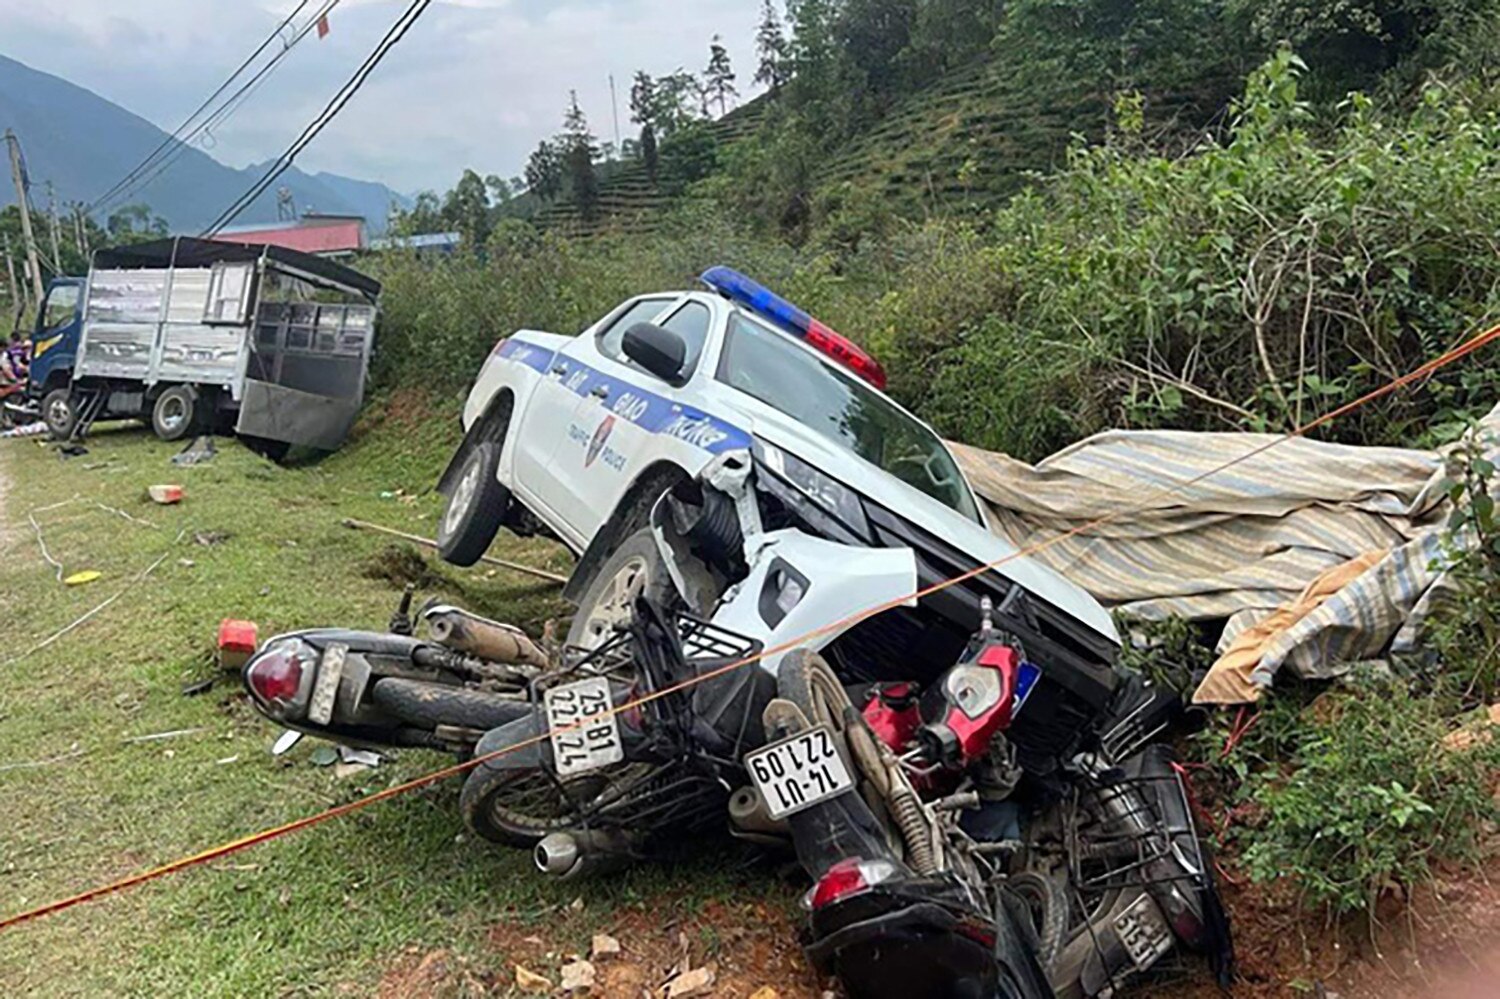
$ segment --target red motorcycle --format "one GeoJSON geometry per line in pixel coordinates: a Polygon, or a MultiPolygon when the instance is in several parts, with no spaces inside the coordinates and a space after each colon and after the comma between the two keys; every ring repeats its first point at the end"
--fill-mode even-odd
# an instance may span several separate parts
{"type": "Polygon", "coordinates": [[[1056,732],[1057,710],[1041,703],[1076,681],[1062,666],[1032,663],[1017,636],[995,629],[986,605],[983,624],[958,662],[923,691],[908,683],[846,688],[816,652],[795,652],[780,664],[777,699],[764,712],[769,743],[744,761],[772,819],[789,825],[800,860],[815,882],[803,901],[809,916],[803,942],[815,967],[838,978],[852,999],[971,996],[979,999],[1106,996],[1127,978],[1151,969],[1180,945],[1206,953],[1225,981],[1233,958],[1228,926],[1177,774],[1166,747],[1148,741],[1169,722],[1175,701],[1138,680],[1124,679],[1110,692],[1107,709],[1070,732],[1056,732]],[[1050,724],[1026,724],[1035,710],[1050,724]]]}

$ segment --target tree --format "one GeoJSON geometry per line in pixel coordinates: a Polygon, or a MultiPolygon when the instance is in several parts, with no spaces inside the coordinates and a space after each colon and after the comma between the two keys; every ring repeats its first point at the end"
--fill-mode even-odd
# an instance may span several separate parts
{"type": "Polygon", "coordinates": [[[704,73],[702,89],[705,117],[710,105],[717,102],[721,116],[727,112],[727,105],[730,98],[737,96],[737,91],[733,84],[736,76],[732,69],[729,55],[719,36],[715,34],[710,45],[710,59],[704,73]]]}
{"type": "Polygon", "coordinates": [[[564,155],[574,201],[582,217],[590,222],[598,215],[598,183],[593,164],[596,153],[593,136],[589,129],[587,120],[577,101],[576,91],[570,91],[570,104],[565,114],[561,141],[564,147],[564,155]]]}
{"type": "Polygon", "coordinates": [[[659,78],[656,82],[654,123],[660,140],[666,139],[679,129],[697,121],[701,116],[695,111],[702,92],[697,77],[693,74],[679,69],[673,73],[659,78]]]}
{"type": "Polygon", "coordinates": [[[445,226],[460,233],[466,245],[475,248],[485,246],[492,226],[488,191],[484,180],[474,170],[466,169],[455,186],[445,195],[441,215],[445,226]]]}
{"type": "Polygon", "coordinates": [[[544,201],[552,200],[561,192],[563,179],[563,152],[554,140],[543,140],[532,153],[525,168],[525,183],[529,191],[544,201]]]}
{"type": "Polygon", "coordinates": [[[756,47],[759,63],[753,82],[766,85],[774,96],[786,79],[789,59],[788,45],[781,19],[772,0],[764,0],[761,21],[756,34],[756,47]]]}
{"type": "Polygon", "coordinates": [[[639,145],[642,159],[648,179],[652,186],[657,185],[659,170],[659,152],[655,134],[651,125],[647,124],[642,128],[639,145]]]}
{"type": "Polygon", "coordinates": [[[517,192],[512,187],[510,181],[495,174],[491,174],[484,177],[485,186],[489,190],[493,204],[499,206],[508,203],[517,192]]]}
{"type": "Polygon", "coordinates": [[[655,187],[658,178],[659,166],[657,132],[661,97],[655,80],[644,71],[636,71],[630,93],[630,108],[631,120],[641,126],[639,145],[640,153],[649,182],[655,187]]]}
{"type": "Polygon", "coordinates": [[[112,241],[122,243],[139,242],[166,236],[169,230],[166,220],[152,212],[147,204],[135,203],[123,206],[108,217],[106,224],[107,234],[112,241]]]}

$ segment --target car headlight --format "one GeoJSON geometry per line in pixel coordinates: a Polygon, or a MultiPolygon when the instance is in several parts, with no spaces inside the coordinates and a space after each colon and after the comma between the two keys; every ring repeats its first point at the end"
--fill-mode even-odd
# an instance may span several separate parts
{"type": "Polygon", "coordinates": [[[770,443],[757,439],[754,453],[759,464],[778,477],[789,483],[824,511],[834,516],[846,526],[867,534],[867,525],[862,504],[857,493],[807,463],[770,443]]]}

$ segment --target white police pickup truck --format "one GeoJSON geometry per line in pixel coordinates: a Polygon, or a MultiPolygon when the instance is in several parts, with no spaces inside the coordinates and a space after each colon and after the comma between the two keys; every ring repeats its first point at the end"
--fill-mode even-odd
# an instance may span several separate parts
{"type": "MultiPolygon", "coordinates": [[[[770,646],[837,621],[1015,553],[1012,545],[988,531],[982,506],[939,436],[881,392],[885,373],[869,354],[771,291],[727,267],[713,267],[700,277],[707,290],[642,295],[625,301],[577,337],[523,330],[498,343],[465,402],[465,437],[438,486],[449,499],[438,535],[443,558],[460,566],[477,562],[503,523],[519,533],[550,532],[582,556],[564,593],[579,605],[568,641],[591,646],[606,637],[642,592],[678,593],[695,611],[770,646]]],[[[988,596],[1008,629],[1025,638],[1029,655],[1055,660],[1069,699],[1104,699],[1112,688],[1117,636],[1109,615],[1084,591],[1025,557],[812,641],[846,677],[921,678],[951,664],[979,622],[981,598],[988,596]]]]}

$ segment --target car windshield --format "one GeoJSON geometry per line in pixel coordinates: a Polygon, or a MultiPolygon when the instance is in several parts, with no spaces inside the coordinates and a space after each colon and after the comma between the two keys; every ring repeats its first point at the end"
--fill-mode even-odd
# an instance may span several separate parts
{"type": "Polygon", "coordinates": [[[976,522],[980,522],[974,500],[950,453],[935,434],[849,372],[795,345],[788,337],[736,314],[731,317],[717,378],[833,440],[902,481],[976,522]]]}

